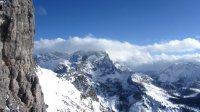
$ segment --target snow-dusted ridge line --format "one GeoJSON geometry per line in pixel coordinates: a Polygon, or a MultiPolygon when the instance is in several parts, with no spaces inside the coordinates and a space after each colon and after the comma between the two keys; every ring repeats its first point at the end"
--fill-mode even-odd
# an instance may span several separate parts
{"type": "Polygon", "coordinates": [[[179,109],[179,106],[169,101],[169,98],[173,98],[173,97],[167,94],[167,91],[152,84],[150,83],[154,80],[148,76],[143,74],[136,73],[131,76],[133,82],[137,83],[141,85],[145,88],[145,93],[149,96],[156,101],[160,102],[162,105],[168,108],[175,108],[179,109]]]}

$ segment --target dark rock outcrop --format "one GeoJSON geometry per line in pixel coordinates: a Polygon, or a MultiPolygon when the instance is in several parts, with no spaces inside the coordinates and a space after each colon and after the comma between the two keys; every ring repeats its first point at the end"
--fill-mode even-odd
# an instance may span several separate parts
{"type": "Polygon", "coordinates": [[[24,112],[41,112],[45,111],[45,105],[43,99],[43,94],[42,94],[38,79],[34,72],[34,62],[32,58],[32,53],[34,42],[34,38],[33,40],[34,34],[34,10],[32,0],[0,0],[0,112],[3,111],[8,112],[6,111],[19,112],[17,111],[24,112]]]}

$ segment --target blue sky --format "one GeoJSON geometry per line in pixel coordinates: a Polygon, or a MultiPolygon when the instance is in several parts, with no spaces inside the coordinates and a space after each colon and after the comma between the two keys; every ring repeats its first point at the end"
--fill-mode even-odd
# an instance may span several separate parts
{"type": "Polygon", "coordinates": [[[131,43],[138,44],[150,44],[156,42],[166,41],[174,39],[183,39],[183,38],[199,36],[200,34],[200,0],[48,0],[34,0],[35,9],[36,17],[36,32],[35,39],[38,40],[41,38],[46,38],[51,39],[61,37],[65,39],[69,38],[69,36],[86,36],[84,35],[92,34],[96,37],[122,41],[127,41],[131,43]]]}

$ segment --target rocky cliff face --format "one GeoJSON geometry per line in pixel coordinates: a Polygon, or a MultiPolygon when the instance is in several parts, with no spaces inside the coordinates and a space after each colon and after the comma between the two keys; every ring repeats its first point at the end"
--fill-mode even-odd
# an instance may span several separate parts
{"type": "Polygon", "coordinates": [[[42,94],[38,79],[34,72],[34,63],[32,57],[32,53],[34,38],[33,40],[34,34],[34,11],[33,7],[32,0],[0,0],[0,111],[16,111],[27,112],[31,111],[32,112],[40,112],[45,111],[45,105],[43,101],[43,94],[42,94]]]}

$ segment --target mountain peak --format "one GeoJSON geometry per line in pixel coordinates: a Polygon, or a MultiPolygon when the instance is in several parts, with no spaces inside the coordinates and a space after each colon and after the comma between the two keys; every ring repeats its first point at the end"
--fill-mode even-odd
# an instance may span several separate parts
{"type": "Polygon", "coordinates": [[[106,59],[104,58],[109,59],[109,57],[107,53],[102,51],[78,51],[74,53],[71,55],[70,61],[75,62],[80,61],[84,61],[88,60],[92,62],[97,61],[97,58],[99,60],[106,59]]]}

